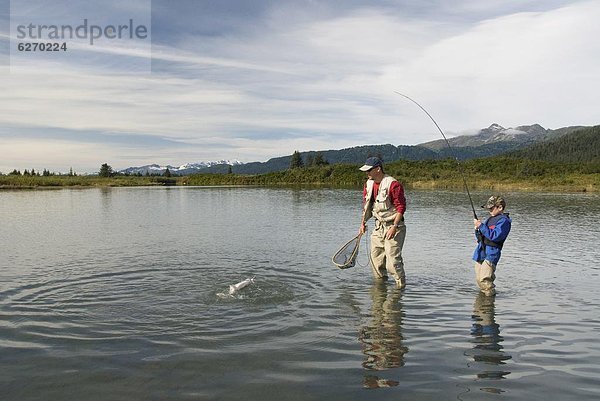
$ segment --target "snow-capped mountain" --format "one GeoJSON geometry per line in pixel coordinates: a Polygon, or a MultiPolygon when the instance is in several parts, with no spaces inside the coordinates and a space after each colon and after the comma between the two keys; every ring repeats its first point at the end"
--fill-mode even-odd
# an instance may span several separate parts
{"type": "Polygon", "coordinates": [[[129,167],[119,171],[120,173],[133,175],[138,174],[146,175],[147,174],[153,175],[154,174],[164,174],[168,167],[171,174],[178,175],[187,175],[197,173],[204,169],[219,165],[229,165],[231,166],[244,164],[237,160],[220,160],[218,161],[214,161],[191,163],[186,163],[178,167],[170,165],[163,165],[153,164],[136,167],[129,167]]]}
{"type": "MultiPolygon", "coordinates": [[[[465,135],[449,138],[451,145],[457,147],[464,147],[469,146],[474,147],[504,142],[525,143],[532,143],[536,141],[544,139],[549,135],[549,131],[538,124],[526,126],[520,126],[512,128],[505,128],[498,124],[494,123],[488,127],[480,130],[474,135],[465,135]]],[[[446,142],[442,139],[424,143],[419,145],[434,150],[439,150],[446,147],[446,142]]]]}

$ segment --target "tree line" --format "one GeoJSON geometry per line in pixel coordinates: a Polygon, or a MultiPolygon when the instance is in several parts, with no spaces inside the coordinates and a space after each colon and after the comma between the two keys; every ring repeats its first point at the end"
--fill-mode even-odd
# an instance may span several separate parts
{"type": "Polygon", "coordinates": [[[524,149],[507,154],[507,156],[546,161],[564,163],[588,163],[600,165],[600,126],[581,128],[568,135],[563,136],[553,140],[537,143],[530,146],[524,149]]]}
{"type": "Polygon", "coordinates": [[[30,177],[37,176],[44,176],[44,177],[60,175],[73,176],[78,176],[71,167],[69,173],[65,174],[56,173],[46,169],[43,169],[42,173],[41,173],[33,168],[30,171],[26,169],[22,172],[19,170],[15,169],[11,172],[6,175],[13,176],[32,176],[30,177]]]}
{"type": "Polygon", "coordinates": [[[298,150],[297,150],[291,155],[289,168],[292,169],[307,167],[322,166],[329,165],[329,163],[324,157],[322,152],[316,152],[316,155],[308,154],[305,161],[302,156],[298,150]]]}
{"type": "MultiPolygon", "coordinates": [[[[194,185],[200,186],[213,185],[262,185],[266,186],[295,185],[345,187],[361,188],[365,181],[365,174],[359,170],[357,164],[332,164],[298,167],[270,173],[253,175],[233,174],[199,174],[171,177],[116,174],[107,163],[102,170],[104,174],[109,174],[110,178],[95,175],[71,177],[65,175],[45,177],[31,176],[0,176],[0,188],[8,188],[50,186],[80,186],[84,187],[97,186],[194,185]]],[[[504,157],[467,160],[462,164],[470,189],[488,190],[498,188],[505,190],[521,190],[589,191],[600,192],[600,167],[587,163],[561,163],[504,157]]],[[[462,189],[464,184],[455,159],[414,161],[402,160],[385,164],[385,171],[403,183],[406,188],[429,188],[462,189]]]]}

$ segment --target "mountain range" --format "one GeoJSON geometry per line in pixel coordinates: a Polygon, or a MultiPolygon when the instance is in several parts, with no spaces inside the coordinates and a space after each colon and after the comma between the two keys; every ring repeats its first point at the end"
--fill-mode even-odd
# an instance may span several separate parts
{"type": "MultiPolygon", "coordinates": [[[[453,149],[448,147],[444,139],[437,140],[415,145],[402,145],[396,146],[391,144],[377,145],[366,145],[336,150],[314,151],[300,152],[305,163],[319,153],[329,164],[362,164],[366,158],[372,156],[379,156],[386,162],[391,162],[402,159],[413,160],[456,158],[463,160],[491,156],[519,151],[532,145],[551,141],[587,127],[579,126],[572,126],[555,129],[546,129],[537,124],[506,128],[494,123],[472,135],[461,135],[447,139],[453,149]]],[[[168,169],[173,175],[186,175],[200,173],[209,173],[224,174],[230,172],[241,174],[262,174],[277,171],[281,171],[289,168],[291,155],[272,158],[265,162],[256,162],[244,163],[237,161],[224,160],[208,162],[189,163],[178,167],[168,166],[160,166],[155,164],[138,167],[130,167],[119,172],[128,174],[162,174],[168,169]]]]}
{"type": "Polygon", "coordinates": [[[244,164],[241,162],[236,160],[232,161],[228,160],[222,160],[218,161],[214,161],[193,163],[187,163],[178,167],[170,165],[162,166],[157,164],[153,164],[136,167],[129,167],[119,171],[119,173],[135,175],[139,174],[143,175],[164,174],[167,169],[174,175],[188,175],[198,173],[198,172],[218,165],[227,166],[234,166],[244,164]]]}
{"type": "MultiPolygon", "coordinates": [[[[510,143],[515,146],[519,146],[523,145],[527,146],[535,142],[552,139],[567,134],[583,127],[582,126],[566,127],[555,130],[544,128],[538,124],[526,126],[520,126],[513,128],[505,128],[495,123],[486,128],[481,129],[474,135],[464,135],[451,138],[448,140],[453,147],[478,147],[488,145],[494,145],[510,143]]],[[[439,151],[447,148],[447,143],[442,139],[417,145],[426,147],[430,149],[439,151]]]]}

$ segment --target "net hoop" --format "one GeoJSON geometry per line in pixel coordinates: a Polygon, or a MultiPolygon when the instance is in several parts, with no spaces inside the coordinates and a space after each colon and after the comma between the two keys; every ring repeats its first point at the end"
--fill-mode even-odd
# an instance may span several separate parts
{"type": "Polygon", "coordinates": [[[360,240],[363,234],[359,234],[344,244],[336,253],[332,258],[332,263],[341,269],[346,269],[355,266],[356,260],[358,255],[360,240]]]}

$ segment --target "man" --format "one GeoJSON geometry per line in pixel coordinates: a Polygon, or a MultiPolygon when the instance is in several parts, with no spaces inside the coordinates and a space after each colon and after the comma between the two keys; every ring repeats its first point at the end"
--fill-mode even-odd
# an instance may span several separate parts
{"type": "Polygon", "coordinates": [[[371,263],[375,278],[384,281],[388,279],[388,274],[392,276],[399,288],[404,289],[406,282],[402,253],[402,249],[406,233],[406,227],[404,223],[404,215],[406,208],[406,202],[402,185],[394,178],[386,174],[383,169],[383,164],[380,158],[371,156],[359,170],[366,172],[368,179],[364,187],[364,202],[363,215],[359,232],[363,235],[366,231],[366,222],[371,216],[376,219],[375,229],[371,236],[371,263]]]}
{"type": "Polygon", "coordinates": [[[496,294],[494,281],[496,267],[501,255],[502,246],[510,231],[511,227],[511,220],[508,213],[504,213],[506,206],[505,200],[499,196],[491,196],[486,203],[481,207],[488,210],[490,217],[482,223],[480,219],[474,219],[474,224],[478,245],[474,252],[473,257],[475,264],[476,280],[481,292],[488,296],[492,296],[496,294]]]}

